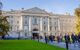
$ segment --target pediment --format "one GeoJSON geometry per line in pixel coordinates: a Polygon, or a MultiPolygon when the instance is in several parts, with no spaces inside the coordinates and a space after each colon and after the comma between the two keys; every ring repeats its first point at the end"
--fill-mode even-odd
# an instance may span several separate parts
{"type": "Polygon", "coordinates": [[[48,12],[44,10],[37,7],[34,7],[23,11],[23,13],[31,13],[36,14],[34,13],[38,14],[40,13],[41,14],[48,14],[48,12]]]}

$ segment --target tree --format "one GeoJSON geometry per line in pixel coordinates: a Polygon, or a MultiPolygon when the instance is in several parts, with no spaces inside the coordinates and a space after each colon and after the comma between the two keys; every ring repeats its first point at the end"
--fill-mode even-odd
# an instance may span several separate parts
{"type": "Polygon", "coordinates": [[[76,33],[79,33],[80,31],[80,8],[76,8],[75,10],[76,18],[76,33]]]}
{"type": "Polygon", "coordinates": [[[0,14],[0,37],[1,35],[4,40],[4,37],[7,33],[8,35],[9,28],[9,24],[7,20],[7,17],[1,16],[0,14]]]}
{"type": "Polygon", "coordinates": [[[0,37],[1,35],[4,40],[5,35],[8,34],[9,28],[9,24],[7,20],[7,17],[3,16],[2,13],[2,9],[3,5],[1,1],[0,2],[0,37]]]}

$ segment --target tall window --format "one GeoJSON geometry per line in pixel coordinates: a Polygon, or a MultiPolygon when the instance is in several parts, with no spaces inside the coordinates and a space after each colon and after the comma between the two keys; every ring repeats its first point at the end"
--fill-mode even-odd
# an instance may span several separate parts
{"type": "Polygon", "coordinates": [[[30,24],[29,23],[29,16],[24,16],[23,20],[23,24],[26,25],[30,24]]]}
{"type": "Polygon", "coordinates": [[[13,20],[11,20],[10,24],[12,25],[13,24],[13,20]]]}
{"type": "Polygon", "coordinates": [[[11,30],[13,29],[11,25],[10,31],[13,31],[11,30]]]}
{"type": "Polygon", "coordinates": [[[44,30],[46,30],[46,26],[44,26],[44,30]]]}
{"type": "Polygon", "coordinates": [[[25,20],[25,24],[27,24],[27,20],[25,20]]]}
{"type": "Polygon", "coordinates": [[[56,32],[56,28],[55,26],[55,30],[56,32]]]}
{"type": "Polygon", "coordinates": [[[34,18],[34,23],[37,24],[37,18],[34,18]]]}
{"type": "Polygon", "coordinates": [[[17,32],[19,30],[19,26],[17,26],[17,32]]]}
{"type": "Polygon", "coordinates": [[[52,30],[52,26],[50,26],[50,32],[52,30]]]}
{"type": "Polygon", "coordinates": [[[54,26],[55,25],[58,23],[54,22],[54,26]]]}
{"type": "Polygon", "coordinates": [[[44,25],[46,23],[44,20],[44,25]]]}
{"type": "Polygon", "coordinates": [[[27,16],[24,17],[27,18],[27,16]]]}
{"type": "Polygon", "coordinates": [[[17,24],[19,24],[19,21],[17,21],[17,24]]]}
{"type": "Polygon", "coordinates": [[[49,18],[45,17],[43,19],[43,24],[46,25],[48,24],[48,19],[49,18]]]}
{"type": "Polygon", "coordinates": [[[33,24],[33,25],[37,25],[38,23],[37,17],[33,17],[33,22],[32,20],[33,24]]]}

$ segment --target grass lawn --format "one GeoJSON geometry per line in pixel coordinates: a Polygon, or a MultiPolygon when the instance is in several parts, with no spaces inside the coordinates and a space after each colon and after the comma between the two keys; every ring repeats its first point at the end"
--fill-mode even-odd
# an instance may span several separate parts
{"type": "Polygon", "coordinates": [[[50,45],[38,42],[31,40],[0,40],[0,50],[64,50],[66,49],[55,46],[50,45]]]}

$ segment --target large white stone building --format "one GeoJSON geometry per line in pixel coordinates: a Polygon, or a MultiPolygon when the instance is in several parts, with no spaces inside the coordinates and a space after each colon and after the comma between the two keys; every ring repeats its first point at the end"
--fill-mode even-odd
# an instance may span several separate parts
{"type": "Polygon", "coordinates": [[[29,37],[33,35],[37,36],[37,34],[41,36],[44,36],[44,34],[50,35],[51,34],[55,34],[53,35],[57,34],[61,34],[59,33],[65,34],[66,33],[70,33],[74,32],[75,26],[75,17],[68,14],[64,15],[59,14],[49,13],[42,9],[35,7],[33,8],[32,8],[25,10],[26,9],[17,10],[5,11],[4,10],[3,15],[6,16],[9,22],[11,27],[10,30],[9,35],[13,37],[18,37],[19,34],[21,38],[22,37],[29,37]]]}

